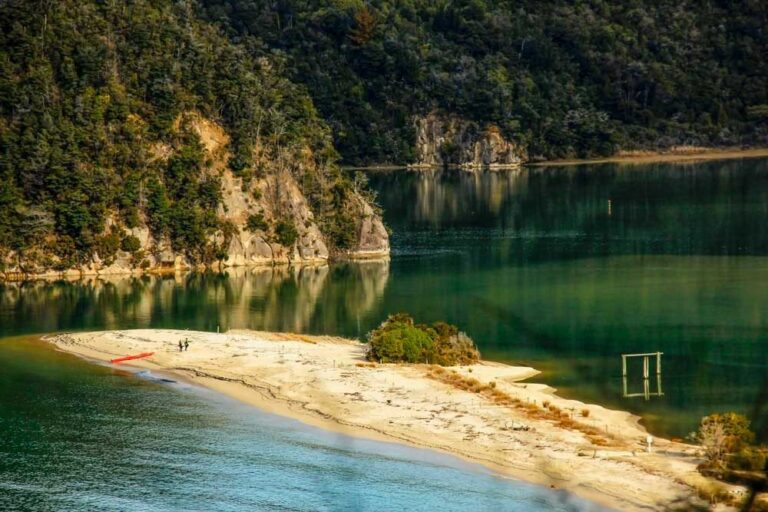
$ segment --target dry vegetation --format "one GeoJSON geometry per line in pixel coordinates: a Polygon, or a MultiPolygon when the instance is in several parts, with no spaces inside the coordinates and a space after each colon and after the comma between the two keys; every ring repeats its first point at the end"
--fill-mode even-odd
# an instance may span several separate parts
{"type": "MultiPolygon", "coordinates": [[[[480,395],[496,405],[508,407],[523,411],[528,418],[539,420],[550,421],[561,427],[582,432],[595,446],[616,446],[617,442],[613,437],[595,427],[574,420],[574,414],[555,405],[548,401],[543,402],[541,406],[537,404],[521,400],[498,388],[496,382],[491,382],[484,384],[472,377],[466,377],[453,370],[434,365],[430,365],[427,371],[427,377],[452,386],[455,388],[480,395]]],[[[585,409],[581,413],[584,418],[589,417],[589,411],[585,409]]]]}

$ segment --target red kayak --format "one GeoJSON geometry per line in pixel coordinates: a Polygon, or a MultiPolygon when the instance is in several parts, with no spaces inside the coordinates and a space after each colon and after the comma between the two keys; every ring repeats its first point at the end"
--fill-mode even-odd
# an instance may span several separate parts
{"type": "Polygon", "coordinates": [[[155,352],[145,352],[138,354],[125,356],[120,358],[112,359],[110,362],[114,364],[118,364],[125,361],[137,359],[152,356],[155,352]]]}

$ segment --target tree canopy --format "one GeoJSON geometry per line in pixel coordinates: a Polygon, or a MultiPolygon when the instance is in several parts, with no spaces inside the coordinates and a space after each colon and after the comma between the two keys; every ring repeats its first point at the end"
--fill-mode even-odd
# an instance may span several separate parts
{"type": "MultiPolygon", "coordinates": [[[[57,256],[61,269],[84,263],[95,250],[113,252],[123,246],[134,249],[136,242],[105,231],[109,217],[130,229],[145,221],[156,238],[169,238],[174,248],[198,262],[216,257],[208,242],[212,232],[223,228],[215,212],[221,200],[220,184],[204,154],[199,138],[183,121],[190,112],[202,115],[222,125],[230,136],[228,168],[247,181],[275,169],[264,169],[264,161],[277,162],[273,167],[295,175],[318,221],[329,232],[350,230],[347,211],[340,207],[350,200],[351,182],[338,168],[329,128],[318,115],[305,87],[292,82],[285,72],[285,58],[251,37],[232,43],[216,25],[201,19],[197,2],[168,0],[123,2],[87,0],[42,1],[8,0],[0,5],[0,252],[39,249],[57,256]],[[313,165],[296,165],[310,158],[313,165]]],[[[281,230],[284,240],[296,239],[290,225],[281,230]]]]}
{"type": "Polygon", "coordinates": [[[413,116],[437,110],[460,115],[470,120],[498,125],[506,136],[526,145],[533,157],[597,156],[624,150],[689,145],[767,144],[768,113],[768,3],[757,0],[638,0],[622,2],[603,0],[500,0],[387,0],[318,2],[314,0],[202,0],[209,18],[224,23],[233,38],[254,37],[286,56],[286,73],[305,84],[322,116],[332,128],[335,143],[346,164],[405,163],[413,160],[413,116]]]}

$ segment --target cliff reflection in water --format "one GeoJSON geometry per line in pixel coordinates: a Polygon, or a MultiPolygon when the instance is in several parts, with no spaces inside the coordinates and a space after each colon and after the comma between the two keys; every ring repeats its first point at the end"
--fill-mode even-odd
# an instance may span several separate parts
{"type": "Polygon", "coordinates": [[[148,327],[185,328],[213,331],[217,329],[240,328],[278,331],[358,334],[356,327],[381,298],[387,285],[389,270],[389,261],[369,261],[328,266],[295,268],[281,267],[257,269],[232,269],[223,273],[194,273],[166,276],[117,277],[49,282],[40,281],[17,284],[0,284],[0,337],[26,333],[74,330],[122,329],[148,327]]]}
{"type": "Polygon", "coordinates": [[[605,256],[651,254],[700,255],[768,255],[768,231],[761,228],[768,214],[768,158],[679,164],[569,166],[559,167],[527,168],[516,172],[474,173],[455,171],[436,171],[375,173],[370,178],[385,212],[385,219],[393,232],[392,243],[394,254],[421,254],[435,250],[452,251],[466,247],[467,237],[480,238],[494,247],[493,254],[486,254],[485,265],[605,256]]]}

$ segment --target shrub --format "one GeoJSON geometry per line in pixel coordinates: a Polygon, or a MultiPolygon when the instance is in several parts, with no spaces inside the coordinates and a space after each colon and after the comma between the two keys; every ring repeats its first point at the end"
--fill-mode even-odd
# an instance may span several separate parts
{"type": "Polygon", "coordinates": [[[293,246],[298,238],[298,232],[292,222],[281,220],[275,225],[275,234],[278,242],[282,245],[288,247],[293,246]]]}
{"type": "Polygon", "coordinates": [[[433,345],[432,339],[422,330],[414,326],[412,319],[392,316],[377,329],[369,333],[369,341],[370,345],[369,358],[383,362],[406,362],[413,363],[424,362],[432,351],[433,345]]]}
{"type": "Polygon", "coordinates": [[[479,352],[476,347],[473,340],[464,333],[459,331],[457,327],[443,322],[437,322],[432,325],[431,329],[435,343],[435,347],[434,362],[442,365],[464,365],[471,364],[479,360],[479,352]]]}
{"type": "Polygon", "coordinates": [[[746,417],[740,414],[729,412],[730,413],[714,414],[702,418],[698,432],[691,436],[704,447],[708,466],[726,468],[726,460],[728,456],[742,450],[754,441],[754,434],[749,428],[750,422],[746,417]]]}
{"type": "Polygon", "coordinates": [[[358,237],[358,212],[348,206],[343,206],[340,211],[336,211],[322,219],[321,223],[323,230],[332,246],[338,249],[345,250],[352,249],[357,241],[358,237]]]}
{"type": "Polygon", "coordinates": [[[267,231],[269,227],[267,222],[264,218],[262,213],[250,214],[247,219],[246,226],[247,230],[251,232],[262,231],[267,231]]]}
{"type": "Polygon", "coordinates": [[[140,240],[136,237],[132,235],[126,235],[121,241],[121,249],[126,252],[134,253],[140,250],[141,246],[140,240]]]}
{"type": "Polygon", "coordinates": [[[376,329],[368,333],[369,349],[368,359],[386,362],[432,363],[444,366],[471,364],[479,360],[479,352],[471,339],[454,326],[440,322],[432,326],[416,325],[411,317],[405,314],[392,315],[376,329]]]}
{"type": "Polygon", "coordinates": [[[765,469],[767,457],[765,451],[755,447],[745,447],[738,452],[732,455],[728,460],[728,465],[731,469],[754,471],[761,471],[765,469]]]}
{"type": "Polygon", "coordinates": [[[110,264],[120,246],[120,237],[118,231],[112,228],[109,233],[97,238],[95,247],[101,259],[110,264]]]}

